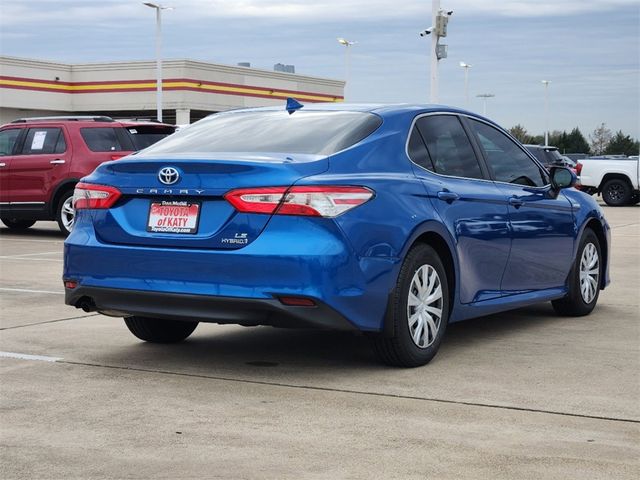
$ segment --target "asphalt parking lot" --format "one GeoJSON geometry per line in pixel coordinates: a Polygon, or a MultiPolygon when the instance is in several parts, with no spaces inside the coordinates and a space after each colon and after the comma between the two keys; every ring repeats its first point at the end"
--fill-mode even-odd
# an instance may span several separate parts
{"type": "Polygon", "coordinates": [[[640,478],[640,207],[603,208],[612,227],[612,285],[602,293],[596,312],[585,318],[561,318],[546,304],[452,325],[435,360],[423,368],[403,370],[378,365],[365,338],[349,334],[201,324],[186,342],[172,346],[144,344],[130,334],[120,319],[87,313],[64,305],[61,279],[63,238],[52,222],[42,222],[23,234],[0,228],[1,356],[0,476],[4,479],[137,478],[508,478],[640,478]]]}

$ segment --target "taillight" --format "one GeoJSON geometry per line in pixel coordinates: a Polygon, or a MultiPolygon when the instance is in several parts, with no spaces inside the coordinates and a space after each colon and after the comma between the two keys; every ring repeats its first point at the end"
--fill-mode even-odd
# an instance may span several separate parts
{"type": "Polygon", "coordinates": [[[233,190],[223,196],[239,211],[245,213],[259,213],[285,215],[335,217],[368,201],[374,196],[374,192],[364,187],[344,186],[299,186],[290,188],[284,187],[265,187],[233,190]]]}
{"type": "Polygon", "coordinates": [[[579,162],[577,162],[575,169],[577,175],[579,176],[581,173],[581,172],[583,165],[579,162]]]}
{"type": "Polygon", "coordinates": [[[74,209],[106,209],[111,207],[121,197],[121,192],[114,187],[108,186],[83,183],[78,183],[75,188],[73,199],[73,203],[74,209]]]}

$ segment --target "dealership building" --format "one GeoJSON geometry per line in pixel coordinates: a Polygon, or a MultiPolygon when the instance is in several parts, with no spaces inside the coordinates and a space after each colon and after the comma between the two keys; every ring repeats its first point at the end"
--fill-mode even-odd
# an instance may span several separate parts
{"type": "MultiPolygon", "coordinates": [[[[4,56],[0,56],[0,125],[22,117],[60,115],[105,115],[117,118],[156,119],[156,62],[149,61],[68,64],[4,56]]],[[[302,103],[325,102],[341,102],[344,98],[344,81],[307,76],[280,71],[261,70],[245,66],[230,66],[183,59],[163,61],[163,120],[168,123],[185,124],[191,123],[211,113],[238,108],[284,104],[286,97],[293,97],[302,103]]]]}

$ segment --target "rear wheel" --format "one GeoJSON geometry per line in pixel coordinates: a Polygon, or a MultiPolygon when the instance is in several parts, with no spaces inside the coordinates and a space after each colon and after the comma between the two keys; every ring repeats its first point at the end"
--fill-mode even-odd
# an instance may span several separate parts
{"type": "Polygon", "coordinates": [[[602,188],[602,197],[606,204],[612,206],[622,206],[630,203],[632,195],[632,191],[631,187],[627,181],[620,178],[615,178],[607,181],[602,188]]]}
{"type": "Polygon", "coordinates": [[[18,230],[23,230],[28,228],[34,225],[36,221],[18,219],[7,217],[2,217],[1,220],[4,225],[11,229],[18,230]]]}
{"type": "Polygon", "coordinates": [[[380,333],[373,342],[376,352],[382,361],[391,365],[405,367],[416,367],[426,364],[436,355],[445,332],[449,314],[449,293],[446,270],[436,251],[428,245],[418,245],[409,252],[403,264],[392,298],[386,322],[392,322],[394,334],[391,338],[380,333]]]}
{"type": "Polygon", "coordinates": [[[603,266],[600,245],[597,237],[591,229],[586,229],[581,240],[577,256],[568,279],[568,293],[566,297],[552,302],[553,308],[558,314],[568,316],[581,316],[589,314],[594,308],[598,300],[603,266]]]}
{"type": "Polygon", "coordinates": [[[73,189],[63,194],[58,203],[56,214],[56,219],[60,230],[67,236],[73,228],[75,217],[75,211],[73,207],[73,189]]]}
{"type": "Polygon", "coordinates": [[[194,331],[198,324],[198,322],[181,321],[161,319],[145,317],[131,316],[124,319],[126,325],[133,335],[142,340],[153,343],[176,343],[185,339],[194,331]]]}

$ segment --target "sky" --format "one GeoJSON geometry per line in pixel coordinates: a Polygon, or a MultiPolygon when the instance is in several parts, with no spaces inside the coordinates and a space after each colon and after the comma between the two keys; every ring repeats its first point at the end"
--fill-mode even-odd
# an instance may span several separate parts
{"type": "MultiPolygon", "coordinates": [[[[490,93],[496,96],[487,100],[487,115],[507,128],[521,123],[532,135],[545,131],[544,90],[543,80],[549,80],[550,130],[569,130],[578,126],[586,136],[603,122],[613,131],[620,130],[636,138],[640,137],[640,2],[635,0],[442,0],[442,9],[453,11],[443,43],[448,44],[448,57],[440,62],[440,103],[465,107],[464,72],[458,62],[469,63],[469,109],[482,113],[483,103],[478,94],[490,93]]],[[[249,61],[253,67],[272,70],[275,63],[295,64],[297,74],[339,79],[345,79],[345,48],[336,41],[337,36],[358,42],[351,49],[351,72],[347,95],[348,102],[427,103],[429,99],[430,40],[417,34],[431,25],[431,0],[162,0],[175,9],[163,12],[163,58],[168,59],[190,59],[231,65],[249,61]]],[[[0,55],[74,63],[155,59],[155,12],[137,0],[0,0],[0,55]]]]}

